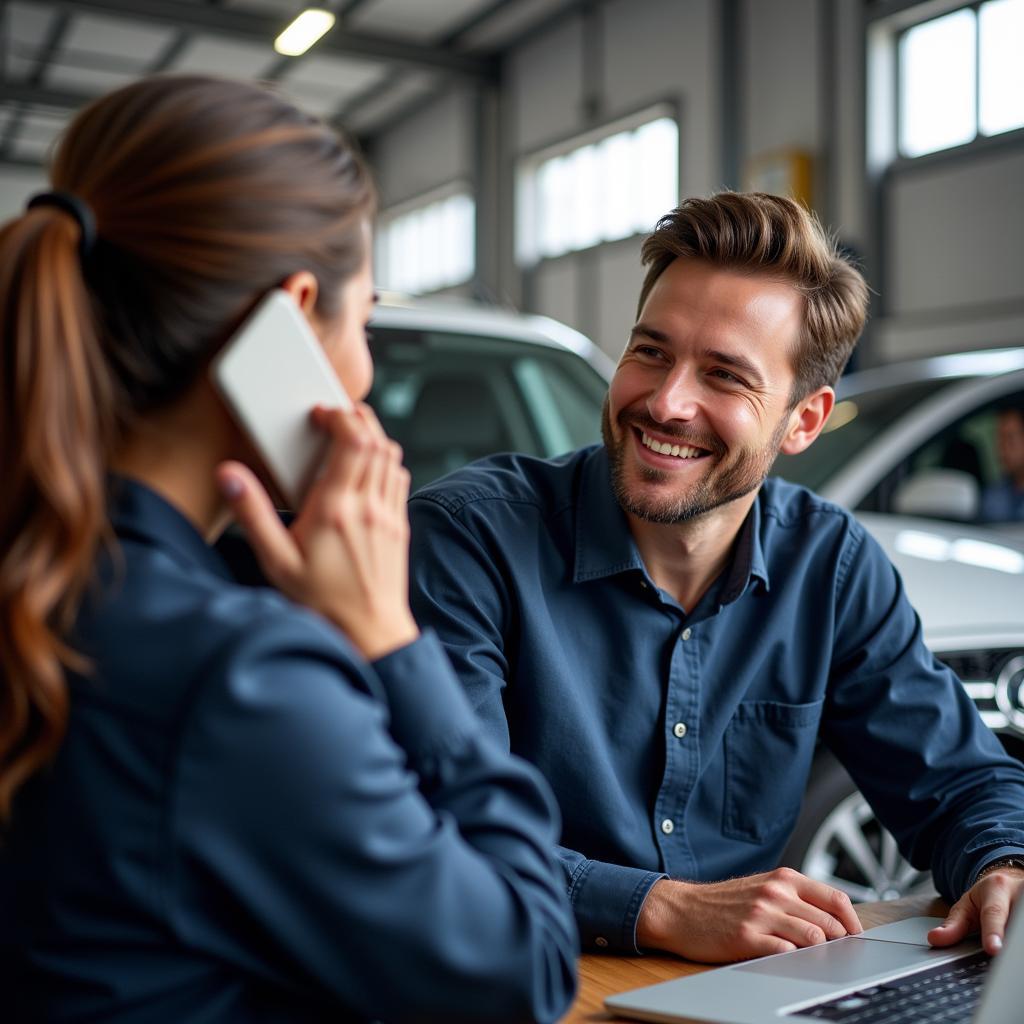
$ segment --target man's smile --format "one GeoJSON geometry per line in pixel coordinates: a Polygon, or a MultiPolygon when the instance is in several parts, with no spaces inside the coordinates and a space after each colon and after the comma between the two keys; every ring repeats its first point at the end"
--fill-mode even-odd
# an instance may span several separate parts
{"type": "Polygon", "coordinates": [[[641,431],[641,443],[647,448],[656,453],[682,459],[695,459],[710,454],[704,449],[686,444],[671,443],[654,438],[644,431],[641,431]]]}

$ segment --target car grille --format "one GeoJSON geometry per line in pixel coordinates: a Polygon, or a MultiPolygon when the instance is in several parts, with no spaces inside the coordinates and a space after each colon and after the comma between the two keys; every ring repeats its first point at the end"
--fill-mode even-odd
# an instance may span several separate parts
{"type": "Polygon", "coordinates": [[[987,725],[995,731],[1008,731],[1024,736],[1024,648],[1004,648],[1000,649],[942,653],[937,656],[958,675],[987,725]]]}

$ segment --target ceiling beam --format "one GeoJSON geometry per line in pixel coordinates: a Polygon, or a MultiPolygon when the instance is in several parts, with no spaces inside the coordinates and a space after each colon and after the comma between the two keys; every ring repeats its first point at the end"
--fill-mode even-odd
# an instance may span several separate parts
{"type": "MultiPolygon", "coordinates": [[[[58,7],[76,12],[119,16],[127,19],[265,44],[269,48],[285,24],[280,18],[251,12],[182,2],[178,0],[55,0],[58,7]]],[[[440,70],[478,80],[494,80],[497,76],[497,64],[492,58],[411,43],[390,37],[348,31],[340,24],[315,44],[318,56],[344,56],[387,61],[412,67],[440,70]]]]}
{"type": "Polygon", "coordinates": [[[80,93],[70,90],[31,85],[24,83],[0,80],[0,102],[32,104],[62,110],[78,110],[94,100],[99,94],[80,93]]]}
{"type": "Polygon", "coordinates": [[[0,169],[5,168],[38,172],[46,172],[45,164],[43,160],[32,160],[27,158],[14,156],[5,156],[0,159],[0,169]]]}
{"type": "MultiPolygon", "coordinates": [[[[71,18],[67,12],[63,12],[52,19],[47,31],[46,38],[41,45],[35,58],[35,64],[31,73],[27,78],[26,84],[32,87],[41,85],[47,66],[59,49],[69,29],[71,18]]],[[[18,106],[8,122],[0,142],[0,160],[12,157],[15,143],[21,131],[26,111],[25,106],[18,106]]]]}
{"type": "MultiPolygon", "coordinates": [[[[333,115],[329,120],[334,125],[344,127],[347,119],[366,104],[374,101],[387,94],[400,79],[401,75],[387,77],[383,82],[374,83],[347,100],[333,115]]],[[[469,32],[485,22],[515,0],[493,0],[490,4],[450,31],[440,40],[440,46],[447,48],[453,47],[469,32]]],[[[409,109],[416,105],[420,97],[409,105],[409,109]]],[[[404,114],[405,109],[397,113],[398,120],[404,114]]],[[[395,120],[395,116],[387,118],[388,122],[395,120]]],[[[497,75],[491,80],[497,83],[497,75]]]]}

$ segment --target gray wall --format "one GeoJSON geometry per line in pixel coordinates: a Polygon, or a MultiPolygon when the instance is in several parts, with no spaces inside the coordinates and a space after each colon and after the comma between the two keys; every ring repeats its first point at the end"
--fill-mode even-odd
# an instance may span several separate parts
{"type": "Polygon", "coordinates": [[[374,141],[371,152],[383,209],[460,179],[471,180],[473,173],[473,151],[474,127],[472,95],[467,89],[452,86],[411,116],[405,118],[390,131],[374,141]]]}
{"type": "Polygon", "coordinates": [[[26,200],[34,193],[45,189],[47,184],[46,177],[42,170],[34,171],[0,165],[0,223],[20,214],[24,208],[26,200]]]}
{"type": "MultiPolygon", "coordinates": [[[[740,184],[748,161],[774,149],[797,148],[813,155],[815,208],[824,222],[863,257],[873,291],[872,321],[860,354],[862,364],[953,349],[1024,343],[1024,253],[1024,143],[1018,140],[953,157],[942,155],[894,170],[872,182],[865,169],[865,95],[864,6],[860,0],[606,0],[557,18],[506,54],[500,92],[489,111],[496,165],[483,178],[488,221],[478,294],[557,317],[590,334],[610,355],[617,356],[633,317],[640,278],[639,237],[548,260],[523,273],[513,263],[513,196],[516,159],[658,102],[673,102],[680,115],[680,185],[683,196],[740,184]]],[[[371,152],[380,174],[385,202],[396,202],[456,178],[474,181],[476,148],[473,94],[454,89],[373,143],[371,152]]]]}
{"type": "Polygon", "coordinates": [[[886,314],[879,326],[879,344],[885,357],[1024,343],[1024,146],[1014,146],[966,159],[944,160],[908,169],[894,176],[885,188],[889,270],[886,275],[886,314]]]}
{"type": "MultiPolygon", "coordinates": [[[[720,186],[716,4],[708,0],[613,0],[597,7],[589,26],[582,13],[567,19],[514,53],[507,64],[509,158],[513,160],[659,102],[668,101],[678,108],[680,119],[680,176],[682,193],[702,193],[720,186]]],[[[567,321],[592,337],[610,355],[618,357],[633,319],[642,272],[639,261],[639,237],[542,262],[521,281],[503,282],[505,291],[517,294],[526,307],[567,321]]]]}

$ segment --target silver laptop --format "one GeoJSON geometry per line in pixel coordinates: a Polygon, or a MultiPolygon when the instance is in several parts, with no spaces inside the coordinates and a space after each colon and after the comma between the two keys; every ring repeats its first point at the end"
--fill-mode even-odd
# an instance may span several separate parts
{"type": "Polygon", "coordinates": [[[978,939],[943,949],[929,947],[925,936],[941,919],[918,917],[870,929],[857,936],[849,936],[820,945],[729,966],[608,997],[604,1006],[613,1013],[644,1020],[668,1022],[692,1021],[719,1024],[808,1024],[812,1021],[873,1022],[963,1021],[972,1024],[1020,1024],[1024,1019],[1024,912],[1017,912],[1011,920],[1002,952],[991,960],[982,952],[978,939]],[[927,1016],[928,1001],[939,1001],[942,1015],[927,1016]],[[963,1008],[962,1015],[949,1015],[958,1006],[963,1008]]]}

